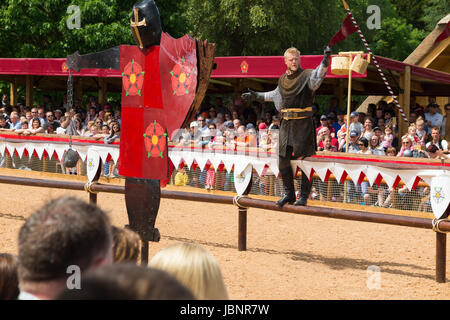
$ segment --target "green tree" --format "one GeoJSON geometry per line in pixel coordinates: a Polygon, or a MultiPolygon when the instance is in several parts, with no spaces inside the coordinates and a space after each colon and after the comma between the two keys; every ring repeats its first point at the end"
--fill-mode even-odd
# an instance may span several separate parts
{"type": "MultiPolygon", "coordinates": [[[[122,44],[135,44],[129,27],[133,4],[139,1],[133,0],[86,0],[82,1],[58,0],[9,0],[0,5],[0,31],[2,35],[0,42],[0,48],[3,57],[64,57],[78,50],[82,53],[101,51],[122,44]],[[81,24],[79,29],[69,29],[66,22],[73,13],[67,11],[70,5],[78,5],[80,9],[81,24]]],[[[174,0],[165,0],[158,4],[161,16],[163,30],[174,36],[182,36],[187,28],[186,24],[183,20],[180,12],[174,0]]]]}
{"type": "Polygon", "coordinates": [[[416,29],[411,25],[406,23],[406,21],[402,18],[389,18],[383,20],[382,29],[375,35],[376,46],[374,50],[379,55],[402,61],[419,45],[426,35],[425,31],[416,29]]]}
{"type": "Polygon", "coordinates": [[[428,5],[425,7],[424,12],[423,20],[425,24],[426,30],[429,32],[433,30],[438,22],[444,17],[450,13],[450,0],[428,0],[428,5]]]}

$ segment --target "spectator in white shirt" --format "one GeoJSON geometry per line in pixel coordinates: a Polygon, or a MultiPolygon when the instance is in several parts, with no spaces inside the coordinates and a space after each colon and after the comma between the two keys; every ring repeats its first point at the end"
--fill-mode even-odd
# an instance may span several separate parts
{"type": "MultiPolygon", "coordinates": [[[[436,127],[440,130],[442,123],[443,119],[443,115],[438,112],[439,108],[440,107],[436,104],[432,104],[431,106],[430,104],[429,112],[425,114],[425,120],[427,123],[428,128],[436,127]]],[[[431,131],[427,132],[430,133],[430,132],[431,131]]]]}

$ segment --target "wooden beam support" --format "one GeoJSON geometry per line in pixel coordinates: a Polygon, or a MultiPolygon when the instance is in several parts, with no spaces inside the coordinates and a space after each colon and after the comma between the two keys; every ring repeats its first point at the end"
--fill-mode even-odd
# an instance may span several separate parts
{"type": "Polygon", "coordinates": [[[105,105],[107,100],[107,83],[106,78],[98,78],[99,87],[98,94],[98,101],[101,106],[105,105]]]}
{"type": "Polygon", "coordinates": [[[33,76],[31,75],[26,75],[26,106],[32,107],[34,102],[33,97],[33,76]]]}
{"type": "Polygon", "coordinates": [[[10,82],[10,104],[13,106],[17,106],[17,78],[14,77],[14,80],[10,82]]]}

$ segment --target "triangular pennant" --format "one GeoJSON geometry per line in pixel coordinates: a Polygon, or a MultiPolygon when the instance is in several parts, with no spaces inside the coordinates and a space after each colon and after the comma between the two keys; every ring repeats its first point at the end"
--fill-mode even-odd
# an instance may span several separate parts
{"type": "Polygon", "coordinates": [[[270,170],[272,171],[275,177],[278,177],[279,173],[279,171],[278,160],[274,159],[271,159],[268,165],[269,165],[270,170]]]}
{"type": "Polygon", "coordinates": [[[17,144],[16,145],[16,150],[19,158],[22,158],[23,154],[25,150],[25,146],[27,145],[23,144],[19,144],[21,143],[17,144]]]}
{"type": "Polygon", "coordinates": [[[173,164],[175,168],[178,168],[180,164],[181,158],[182,158],[181,155],[177,152],[171,152],[173,153],[169,153],[169,157],[173,164]]]}
{"type": "Polygon", "coordinates": [[[215,169],[217,172],[218,168],[220,170],[219,168],[222,162],[221,156],[220,158],[217,154],[213,156],[210,160],[212,165],[215,169]]]}
{"type": "Polygon", "coordinates": [[[366,166],[362,165],[356,165],[344,164],[345,170],[353,182],[353,183],[357,184],[360,178],[362,172],[364,173],[366,166]]]}
{"type": "Polygon", "coordinates": [[[189,170],[192,166],[194,158],[194,154],[191,152],[184,152],[182,157],[184,161],[184,163],[188,166],[189,170]]]}
{"type": "Polygon", "coordinates": [[[293,160],[290,162],[292,171],[294,178],[295,178],[297,174],[300,169],[301,160],[293,160]]]}
{"type": "MultiPolygon", "coordinates": [[[[336,179],[337,183],[341,183],[342,178],[345,171],[345,170],[340,163],[330,163],[330,170],[336,179]]],[[[345,175],[347,175],[346,172],[345,175]]]]}
{"type": "Polygon", "coordinates": [[[208,160],[208,155],[210,154],[204,153],[197,153],[196,152],[195,157],[196,162],[200,169],[200,171],[203,171],[208,160]]]}
{"type": "MultiPolygon", "coordinates": [[[[64,146],[60,147],[55,147],[55,151],[57,155],[59,160],[62,160],[63,158],[64,153],[66,149],[65,148],[64,146]]],[[[31,156],[32,152],[32,151],[30,152],[29,148],[28,151],[31,156]]]]}
{"type": "Polygon", "coordinates": [[[398,172],[398,170],[389,169],[383,168],[381,173],[380,171],[380,173],[385,181],[388,187],[391,188],[392,188],[397,178],[398,172]]]}
{"type": "Polygon", "coordinates": [[[238,157],[236,158],[235,167],[235,173],[237,174],[241,174],[247,167],[249,165],[251,166],[250,162],[248,157],[238,157]]]}
{"type": "Polygon", "coordinates": [[[0,143],[0,152],[2,156],[3,157],[5,153],[5,151],[6,145],[4,143],[0,143]]]}
{"type": "Polygon", "coordinates": [[[44,146],[40,145],[36,145],[34,148],[34,151],[35,149],[37,155],[40,160],[42,159],[43,153],[45,149],[44,146]]]}
{"type": "Polygon", "coordinates": [[[118,149],[115,148],[110,151],[110,154],[114,162],[115,163],[117,164],[119,159],[120,153],[119,149],[118,149]]]}
{"type": "Polygon", "coordinates": [[[301,162],[300,160],[299,166],[303,173],[301,174],[305,173],[308,178],[312,177],[311,176],[312,170],[313,170],[314,162],[313,162],[302,160],[301,162]]]}
{"type": "Polygon", "coordinates": [[[46,150],[48,155],[49,155],[49,159],[52,159],[54,151],[55,151],[55,147],[54,144],[47,144],[46,148],[44,149],[46,150]]]}
{"type": "Polygon", "coordinates": [[[231,172],[234,162],[234,160],[235,156],[233,155],[225,154],[224,153],[222,162],[224,163],[225,168],[229,174],[231,172]]]}
{"type": "Polygon", "coordinates": [[[325,180],[327,173],[329,170],[329,163],[319,162],[314,165],[314,170],[317,174],[318,175],[322,182],[326,182],[325,180]]]}
{"type": "Polygon", "coordinates": [[[367,168],[365,172],[365,174],[369,182],[370,186],[374,186],[372,185],[374,184],[376,179],[379,174],[379,168],[374,166],[367,166],[367,168]]]}
{"type": "Polygon", "coordinates": [[[255,160],[254,162],[253,160],[253,167],[259,176],[262,176],[265,166],[266,168],[266,163],[263,161],[259,160],[255,160]]]}
{"type": "Polygon", "coordinates": [[[102,148],[103,149],[96,149],[96,150],[100,157],[103,164],[106,164],[107,163],[107,159],[109,155],[109,152],[106,150],[102,148]]]}
{"type": "Polygon", "coordinates": [[[11,157],[14,154],[15,150],[15,149],[14,145],[8,143],[7,145],[6,143],[6,149],[8,152],[11,157]]]}
{"type": "Polygon", "coordinates": [[[399,170],[399,172],[398,172],[401,179],[405,184],[407,186],[408,190],[412,191],[417,177],[417,170],[399,170]]]}

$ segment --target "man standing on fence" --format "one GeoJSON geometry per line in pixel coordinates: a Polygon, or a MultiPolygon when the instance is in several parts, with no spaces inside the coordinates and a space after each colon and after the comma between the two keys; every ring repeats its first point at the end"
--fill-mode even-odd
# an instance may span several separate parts
{"type": "Polygon", "coordinates": [[[302,69],[300,66],[300,52],[295,48],[290,48],[285,51],[284,57],[287,70],[279,79],[277,88],[273,91],[261,93],[250,90],[242,95],[243,100],[248,101],[256,100],[261,102],[268,101],[274,102],[275,106],[280,113],[281,119],[281,123],[279,139],[279,169],[285,191],[285,195],[276,203],[280,207],[287,203],[292,203],[295,201],[294,205],[306,205],[309,194],[311,190],[311,183],[306,175],[302,172],[300,198],[296,201],[293,179],[294,179],[290,163],[290,159],[301,159],[315,154],[316,145],[315,132],[313,120],[313,110],[312,106],[315,92],[320,86],[326,75],[331,53],[331,48],[327,46],[324,52],[324,57],[320,65],[315,69],[302,69]]]}

